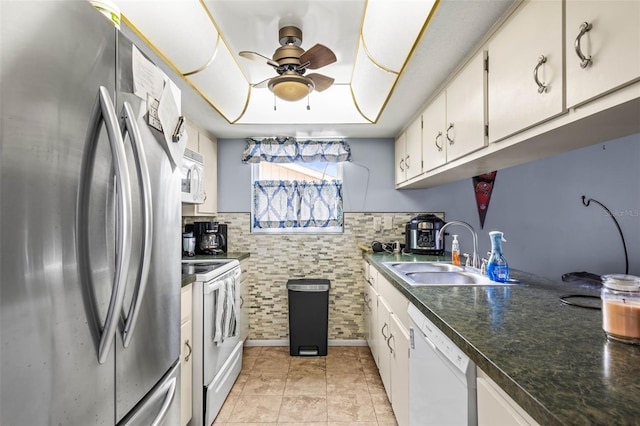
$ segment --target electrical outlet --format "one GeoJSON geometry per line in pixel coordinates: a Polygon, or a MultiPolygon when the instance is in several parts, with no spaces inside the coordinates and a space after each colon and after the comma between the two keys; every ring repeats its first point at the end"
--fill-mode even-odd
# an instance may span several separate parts
{"type": "Polygon", "coordinates": [[[392,228],[393,221],[391,216],[387,216],[383,217],[383,229],[386,230],[391,230],[392,228]]]}
{"type": "Polygon", "coordinates": [[[377,232],[381,231],[382,223],[382,221],[380,217],[374,217],[373,222],[373,228],[375,232],[377,232]]]}

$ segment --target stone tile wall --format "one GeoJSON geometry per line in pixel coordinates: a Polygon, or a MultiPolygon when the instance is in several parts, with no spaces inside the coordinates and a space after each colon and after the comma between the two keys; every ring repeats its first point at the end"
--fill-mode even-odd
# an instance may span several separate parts
{"type": "MultiPolygon", "coordinates": [[[[266,340],[288,339],[288,298],[286,286],[287,279],[308,278],[325,278],[331,281],[329,304],[329,340],[364,340],[363,278],[361,272],[362,252],[355,244],[360,243],[369,245],[373,241],[389,242],[396,240],[404,242],[404,225],[416,213],[345,213],[345,226],[343,234],[315,235],[274,235],[254,234],[250,233],[250,213],[222,213],[211,219],[228,224],[229,252],[250,252],[249,282],[250,286],[250,332],[249,339],[266,340]],[[375,218],[391,217],[393,229],[373,232],[373,223],[375,218]]],[[[185,217],[183,223],[209,219],[185,217]]]]}

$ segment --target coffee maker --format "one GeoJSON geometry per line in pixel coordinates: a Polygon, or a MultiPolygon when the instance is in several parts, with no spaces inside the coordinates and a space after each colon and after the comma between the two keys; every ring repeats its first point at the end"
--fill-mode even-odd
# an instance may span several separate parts
{"type": "Polygon", "coordinates": [[[431,213],[420,214],[410,220],[405,227],[405,247],[404,251],[407,253],[433,255],[442,255],[444,252],[444,235],[442,241],[438,237],[439,231],[445,223],[443,218],[431,213]]]}
{"type": "Polygon", "coordinates": [[[185,232],[192,232],[195,237],[195,255],[213,255],[225,253],[227,252],[228,243],[227,238],[227,224],[220,224],[214,221],[208,222],[196,222],[185,226],[185,232]]]}

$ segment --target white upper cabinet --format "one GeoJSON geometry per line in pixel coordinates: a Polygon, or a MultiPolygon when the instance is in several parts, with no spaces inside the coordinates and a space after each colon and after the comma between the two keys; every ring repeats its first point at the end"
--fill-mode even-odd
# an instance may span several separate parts
{"type": "Polygon", "coordinates": [[[429,171],[446,163],[446,140],[445,136],[446,126],[446,95],[443,91],[427,108],[422,114],[423,124],[423,167],[425,172],[429,171]]]}
{"type": "Polygon", "coordinates": [[[406,132],[406,150],[405,154],[406,178],[408,180],[422,173],[422,122],[421,117],[419,117],[411,123],[406,132]]]}
{"type": "Polygon", "coordinates": [[[483,148],[487,145],[487,138],[485,134],[487,81],[485,66],[486,52],[482,51],[473,57],[470,61],[447,87],[427,108],[422,115],[423,126],[422,133],[422,153],[423,171],[427,172],[456,159],[483,148]]]}
{"type": "Polygon", "coordinates": [[[455,78],[446,89],[446,116],[447,126],[445,130],[445,140],[447,145],[446,156],[448,162],[483,148],[487,145],[487,137],[485,136],[487,85],[487,75],[485,71],[485,65],[486,51],[480,51],[455,78]]]}
{"type": "Polygon", "coordinates": [[[208,137],[205,133],[201,132],[187,120],[186,125],[186,130],[188,137],[186,147],[203,155],[205,174],[204,179],[205,201],[201,204],[182,204],[182,216],[210,216],[217,213],[217,139],[208,137]]]}
{"type": "Polygon", "coordinates": [[[395,140],[395,180],[396,184],[406,181],[406,167],[405,163],[406,147],[406,142],[407,136],[405,131],[398,136],[395,140]]]}
{"type": "Polygon", "coordinates": [[[546,1],[528,1],[518,8],[510,18],[498,31],[488,45],[489,55],[488,88],[489,138],[492,143],[560,114],[564,111],[563,62],[563,4],[561,0],[548,0],[546,1]]]}
{"type": "Polygon", "coordinates": [[[395,145],[395,170],[396,184],[400,183],[417,176],[422,172],[422,122],[421,117],[417,117],[401,135],[396,138],[395,145]]]}
{"type": "Polygon", "coordinates": [[[566,45],[567,107],[571,108],[640,78],[640,1],[635,0],[619,1],[602,1],[566,0],[566,45]]]}

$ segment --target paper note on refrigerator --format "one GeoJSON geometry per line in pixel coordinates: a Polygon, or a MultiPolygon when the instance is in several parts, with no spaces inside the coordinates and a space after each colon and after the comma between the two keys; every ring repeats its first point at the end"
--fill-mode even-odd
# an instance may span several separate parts
{"type": "Polygon", "coordinates": [[[132,48],[132,66],[134,94],[142,99],[147,100],[147,94],[156,99],[160,99],[165,85],[165,74],[143,55],[134,45],[132,48]]]}
{"type": "Polygon", "coordinates": [[[186,143],[186,138],[180,138],[177,142],[173,142],[173,136],[180,120],[180,107],[179,100],[176,100],[175,93],[181,94],[179,90],[171,80],[167,80],[160,101],[158,109],[158,116],[163,128],[163,140],[166,149],[170,156],[171,161],[174,166],[180,166],[186,143]]]}

